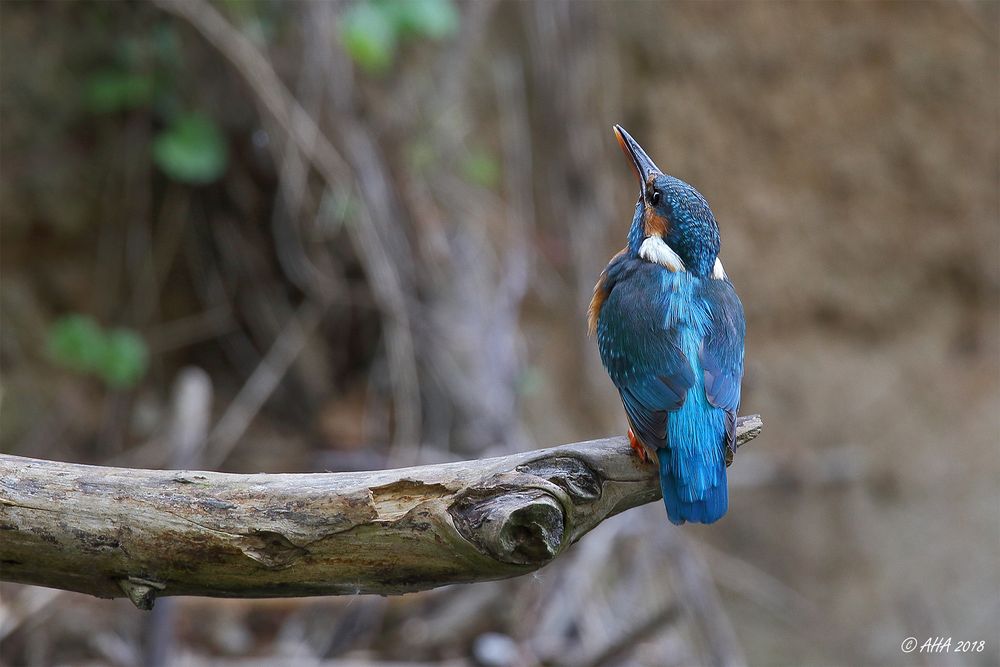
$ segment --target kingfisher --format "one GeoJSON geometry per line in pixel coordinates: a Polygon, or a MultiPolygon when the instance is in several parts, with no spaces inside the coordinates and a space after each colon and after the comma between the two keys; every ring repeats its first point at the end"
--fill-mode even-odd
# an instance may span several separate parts
{"type": "Polygon", "coordinates": [[[671,523],[714,523],[728,511],[727,468],[736,450],[736,418],[740,400],[743,371],[745,320],[742,304],[719,259],[720,239],[718,224],[706,200],[692,185],[663,173],[635,140],[619,125],[613,126],[618,143],[631,162],[640,184],[626,247],[614,256],[600,275],[588,310],[589,334],[596,335],[602,362],[620,395],[629,426],[629,444],[643,462],[656,458],[664,504],[671,523]]]}

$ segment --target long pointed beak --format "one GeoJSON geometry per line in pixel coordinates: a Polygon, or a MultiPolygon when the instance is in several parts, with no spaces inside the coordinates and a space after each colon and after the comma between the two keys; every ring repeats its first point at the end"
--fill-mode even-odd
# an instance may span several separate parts
{"type": "Polygon", "coordinates": [[[639,180],[640,190],[644,188],[646,182],[651,174],[661,175],[662,172],[643,149],[628,133],[622,126],[616,124],[613,128],[618,142],[624,153],[632,160],[637,176],[639,180]]]}

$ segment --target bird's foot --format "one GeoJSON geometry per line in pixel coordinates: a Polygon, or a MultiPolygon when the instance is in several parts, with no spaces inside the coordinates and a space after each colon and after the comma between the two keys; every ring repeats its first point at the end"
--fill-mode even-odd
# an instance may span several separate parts
{"type": "Polygon", "coordinates": [[[643,463],[649,463],[649,456],[644,446],[638,441],[631,428],[628,429],[628,437],[631,449],[633,450],[643,463]]]}

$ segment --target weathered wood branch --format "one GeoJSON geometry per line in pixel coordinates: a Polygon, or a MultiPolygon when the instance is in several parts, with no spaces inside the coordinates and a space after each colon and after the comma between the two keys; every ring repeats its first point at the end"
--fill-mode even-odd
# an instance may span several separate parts
{"type": "MultiPolygon", "coordinates": [[[[567,445],[496,458],[373,472],[245,475],[208,472],[142,470],[91,466],[0,455],[0,579],[82,592],[101,597],[129,597],[139,608],[150,609],[156,596],[274,597],[368,593],[393,594],[457,583],[498,579],[524,574],[545,565],[606,518],[660,497],[655,465],[639,463],[622,437],[567,445]]],[[[738,445],[758,435],[763,424],[757,415],[739,419],[738,445]]]]}

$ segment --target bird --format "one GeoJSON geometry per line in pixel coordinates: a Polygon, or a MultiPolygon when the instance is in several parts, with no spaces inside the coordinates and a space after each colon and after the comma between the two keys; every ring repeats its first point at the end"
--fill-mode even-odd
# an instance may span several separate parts
{"type": "Polygon", "coordinates": [[[644,463],[653,457],[658,464],[661,490],[668,517],[673,524],[717,522],[728,510],[727,468],[736,451],[736,419],[741,397],[746,326],[743,306],[719,258],[720,238],[718,223],[704,196],[688,183],[662,172],[638,143],[619,125],[613,127],[619,146],[631,162],[639,182],[639,193],[625,247],[612,258],[597,280],[588,310],[588,330],[596,338],[602,363],[620,395],[629,426],[628,435],[630,446],[644,463]]]}

